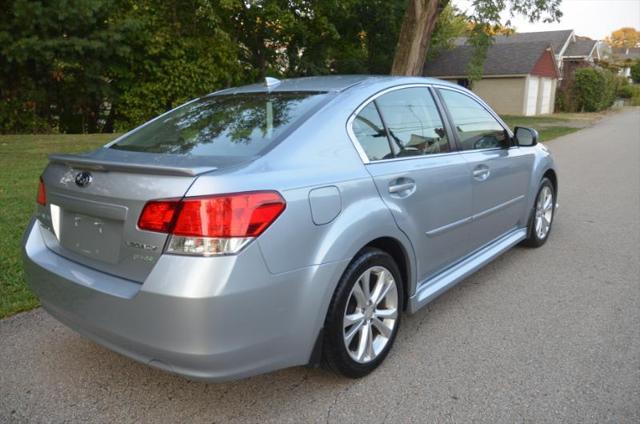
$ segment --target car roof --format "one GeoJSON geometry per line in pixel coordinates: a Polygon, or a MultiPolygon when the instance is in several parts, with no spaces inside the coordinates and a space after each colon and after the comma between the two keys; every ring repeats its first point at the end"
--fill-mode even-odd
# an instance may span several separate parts
{"type": "Polygon", "coordinates": [[[246,93],[269,92],[290,92],[294,91],[301,92],[341,92],[356,87],[363,87],[373,85],[385,85],[392,86],[404,84],[419,83],[435,83],[447,85],[456,85],[445,81],[433,78],[415,77],[374,75],[332,75],[328,76],[318,76],[297,78],[278,80],[269,78],[270,82],[269,87],[266,82],[225,89],[211,94],[214,95],[222,95],[246,93]]]}

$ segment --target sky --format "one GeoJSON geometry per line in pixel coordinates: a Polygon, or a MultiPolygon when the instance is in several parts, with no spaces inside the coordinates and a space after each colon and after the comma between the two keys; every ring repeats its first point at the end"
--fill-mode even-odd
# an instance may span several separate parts
{"type": "MultiPolygon", "coordinates": [[[[561,7],[563,15],[559,23],[546,24],[541,22],[529,23],[525,17],[517,16],[511,19],[513,25],[520,32],[572,29],[576,30],[576,35],[587,36],[593,39],[602,40],[613,31],[622,27],[633,27],[640,30],[640,0],[562,0],[561,7]]],[[[470,7],[471,0],[452,0],[453,4],[463,11],[470,7]]],[[[503,14],[503,23],[509,18],[507,14],[503,14]]]]}

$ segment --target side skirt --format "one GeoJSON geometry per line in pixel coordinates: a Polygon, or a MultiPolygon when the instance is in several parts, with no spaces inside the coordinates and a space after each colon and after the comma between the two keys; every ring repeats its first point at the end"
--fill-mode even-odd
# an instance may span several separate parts
{"type": "Polygon", "coordinates": [[[435,276],[418,284],[417,292],[409,299],[408,310],[409,313],[414,313],[456,284],[482,267],[527,237],[527,228],[519,228],[510,232],[477,251],[435,276]]]}

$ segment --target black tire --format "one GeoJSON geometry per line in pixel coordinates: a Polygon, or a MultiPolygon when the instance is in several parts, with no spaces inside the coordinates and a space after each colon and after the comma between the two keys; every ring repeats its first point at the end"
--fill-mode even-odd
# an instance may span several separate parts
{"type": "Polygon", "coordinates": [[[528,226],[527,237],[522,243],[523,246],[536,248],[545,244],[551,232],[555,216],[556,196],[555,190],[553,185],[549,179],[545,177],[541,181],[531,213],[528,226]],[[540,237],[536,231],[535,227],[536,217],[536,207],[539,201],[542,192],[545,187],[551,190],[552,196],[552,206],[551,213],[552,211],[551,220],[548,229],[542,238],[540,237]]]}
{"type": "Polygon", "coordinates": [[[346,269],[337,286],[332,299],[326,316],[323,339],[322,354],[324,364],[334,371],[346,377],[353,378],[360,378],[370,373],[383,362],[393,345],[400,325],[400,321],[404,298],[403,283],[398,267],[394,260],[388,253],[376,248],[365,248],[356,256],[346,269]],[[369,269],[376,266],[383,267],[391,273],[396,283],[397,295],[397,316],[395,324],[386,344],[373,360],[366,363],[357,362],[350,356],[345,345],[343,330],[344,316],[353,287],[361,276],[369,269]]]}

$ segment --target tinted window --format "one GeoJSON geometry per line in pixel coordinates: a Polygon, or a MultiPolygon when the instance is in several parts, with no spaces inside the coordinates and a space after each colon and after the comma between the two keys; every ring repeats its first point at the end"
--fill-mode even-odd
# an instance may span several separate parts
{"type": "Polygon", "coordinates": [[[476,101],[468,96],[451,90],[439,90],[452,117],[453,124],[458,134],[461,144],[462,150],[468,150],[489,148],[504,147],[508,147],[508,141],[507,134],[504,129],[494,117],[481,105],[476,101]]]}
{"type": "Polygon", "coordinates": [[[393,157],[386,134],[386,133],[379,115],[373,102],[371,102],[361,110],[354,120],[352,126],[354,134],[370,160],[379,160],[393,157]]]}
{"type": "Polygon", "coordinates": [[[399,157],[439,153],[449,151],[449,144],[443,124],[429,89],[425,88],[410,88],[393,91],[376,99],[381,114],[388,129],[394,153],[399,157]]]}
{"type": "Polygon", "coordinates": [[[137,130],[110,147],[118,149],[154,153],[186,154],[200,156],[235,156],[246,157],[258,155],[276,140],[285,131],[296,124],[304,114],[320,103],[326,94],[318,93],[284,93],[256,93],[206,97],[178,108],[161,118],[137,130]]]}

